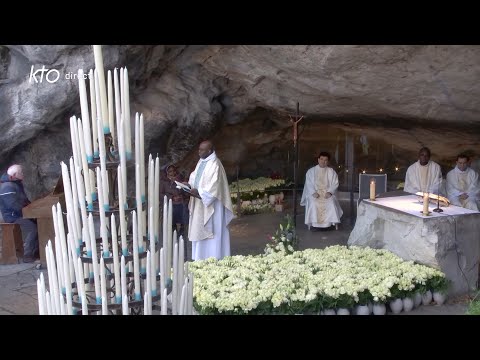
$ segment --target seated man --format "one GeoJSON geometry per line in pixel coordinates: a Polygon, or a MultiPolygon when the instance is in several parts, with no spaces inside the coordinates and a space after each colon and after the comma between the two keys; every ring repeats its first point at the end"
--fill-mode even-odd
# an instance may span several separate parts
{"type": "Polygon", "coordinates": [[[452,204],[458,206],[477,211],[479,210],[477,202],[477,197],[479,193],[478,174],[472,169],[468,167],[469,157],[465,154],[460,154],[457,156],[456,167],[447,174],[446,183],[447,196],[452,204]]]}
{"type": "Polygon", "coordinates": [[[418,161],[413,164],[407,169],[405,181],[404,191],[409,193],[426,192],[438,194],[442,180],[441,167],[435,162],[430,160],[431,153],[429,147],[422,147],[419,152],[418,161]]]}
{"type": "Polygon", "coordinates": [[[24,191],[23,182],[23,171],[21,165],[13,165],[8,168],[7,173],[2,175],[0,179],[0,208],[4,221],[8,223],[15,223],[20,225],[24,241],[24,255],[23,262],[30,263],[39,258],[39,247],[37,227],[36,222],[30,219],[24,219],[22,213],[22,208],[31,203],[24,191]]]}
{"type": "MultiPolygon", "coordinates": [[[[183,236],[185,246],[184,253],[185,261],[187,258],[187,240],[186,238],[187,232],[185,231],[188,224],[189,218],[188,208],[189,196],[187,193],[182,190],[177,188],[175,181],[184,182],[184,178],[179,174],[176,165],[168,165],[165,170],[165,177],[161,176],[159,193],[160,195],[160,203],[163,204],[163,199],[166,194],[168,200],[172,199],[172,222],[173,230],[177,230],[178,237],[183,236]]],[[[163,210],[163,205],[161,207],[163,210]]]]}
{"type": "Polygon", "coordinates": [[[305,183],[300,205],[305,207],[305,224],[315,232],[318,228],[329,229],[333,225],[337,225],[340,221],[343,212],[335,195],[339,185],[337,173],[331,168],[327,166],[330,159],[329,153],[325,152],[320,152],[318,159],[318,164],[307,171],[305,183]]]}

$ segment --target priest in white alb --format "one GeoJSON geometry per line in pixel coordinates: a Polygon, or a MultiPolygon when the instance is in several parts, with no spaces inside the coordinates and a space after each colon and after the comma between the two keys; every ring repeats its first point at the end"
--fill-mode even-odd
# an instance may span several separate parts
{"type": "Polygon", "coordinates": [[[424,147],[419,150],[418,161],[411,165],[407,169],[404,188],[404,191],[411,193],[423,192],[439,194],[440,186],[442,182],[442,175],[440,166],[435,162],[430,160],[431,152],[428,147],[424,147]]]}
{"type": "Polygon", "coordinates": [[[478,174],[472,169],[468,167],[469,157],[465,154],[458,154],[455,168],[448,173],[446,179],[446,184],[447,196],[452,204],[458,206],[472,210],[479,211],[478,204],[479,187],[478,180],[478,174]]]}
{"type": "Polygon", "coordinates": [[[305,223],[310,230],[316,231],[322,229],[329,229],[333,226],[338,226],[341,217],[343,213],[336,195],[337,190],[339,185],[337,173],[331,168],[327,166],[330,159],[329,153],[325,152],[321,152],[318,157],[318,164],[307,171],[305,183],[300,205],[305,207],[305,223]]]}
{"type": "Polygon", "coordinates": [[[199,160],[194,171],[190,175],[189,182],[192,196],[189,203],[189,224],[188,237],[192,244],[192,259],[195,261],[205,259],[212,257],[219,259],[230,255],[230,236],[228,226],[233,217],[233,210],[227,177],[223,165],[216,155],[213,145],[211,141],[204,141],[199,146],[199,160]]]}

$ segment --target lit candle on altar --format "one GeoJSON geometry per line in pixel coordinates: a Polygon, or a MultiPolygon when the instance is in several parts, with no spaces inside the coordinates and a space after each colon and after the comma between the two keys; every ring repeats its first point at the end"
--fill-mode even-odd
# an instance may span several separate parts
{"type": "Polygon", "coordinates": [[[126,203],[124,190],[122,180],[122,170],[120,164],[117,169],[117,179],[119,199],[119,212],[120,230],[121,238],[122,254],[127,257],[128,253],[127,240],[126,238],[127,226],[125,219],[125,203],[126,203]]]}
{"type": "Polygon", "coordinates": [[[110,131],[112,138],[112,145],[114,145],[116,136],[115,138],[114,113],[114,101],[113,92],[112,75],[110,70],[108,70],[107,75],[107,81],[108,103],[108,120],[110,131]]]}
{"type": "Polygon", "coordinates": [[[141,113],[139,122],[140,130],[140,154],[141,176],[141,181],[142,179],[141,186],[142,198],[142,202],[145,202],[146,199],[145,194],[145,152],[144,145],[145,147],[144,138],[144,124],[143,113],[142,115],[141,113]]]}
{"type": "Polygon", "coordinates": [[[423,194],[423,215],[428,215],[429,213],[429,194],[425,192],[423,194]]]}
{"type": "Polygon", "coordinates": [[[101,102],[101,118],[103,121],[103,134],[109,134],[110,132],[108,120],[108,115],[107,96],[105,84],[105,80],[103,59],[101,45],[93,45],[95,63],[95,67],[98,74],[98,83],[101,102]]]}
{"type": "Polygon", "coordinates": [[[115,285],[116,304],[120,304],[122,299],[121,294],[121,287],[117,285],[120,284],[120,271],[118,258],[119,252],[118,254],[117,234],[116,225],[115,214],[111,214],[111,224],[112,244],[112,248],[114,268],[114,276],[116,287],[115,285]]]}
{"type": "Polygon", "coordinates": [[[375,186],[376,186],[375,181],[374,179],[371,179],[370,184],[370,200],[375,200],[375,191],[376,193],[375,186]]]}
{"type": "Polygon", "coordinates": [[[87,97],[86,88],[83,69],[78,69],[79,90],[81,110],[81,116],[83,123],[83,131],[85,148],[86,154],[86,158],[89,163],[93,162],[92,141],[91,137],[90,122],[87,97]]]}
{"type": "Polygon", "coordinates": [[[137,217],[135,209],[132,213],[133,231],[133,248],[134,280],[134,292],[135,300],[141,300],[140,283],[140,275],[139,262],[138,239],[138,234],[137,217]]]}
{"type": "Polygon", "coordinates": [[[94,158],[99,158],[98,143],[97,117],[96,113],[97,109],[96,102],[96,93],[95,80],[94,71],[90,69],[89,76],[90,94],[91,112],[92,130],[92,134],[93,154],[94,158]]]}
{"type": "MultiPolygon", "coordinates": [[[[99,274],[97,254],[97,250],[95,233],[92,214],[89,214],[89,220],[88,218],[89,226],[89,232],[91,244],[92,253],[93,275],[94,288],[95,292],[96,300],[96,304],[101,304],[101,296],[99,280],[99,274]]],[[[90,275],[90,279],[92,279],[91,277],[90,275]]]]}
{"type": "Polygon", "coordinates": [[[131,133],[130,116],[129,92],[129,87],[128,72],[126,67],[123,72],[124,77],[123,82],[124,80],[124,109],[125,133],[125,145],[126,149],[127,159],[131,159],[132,155],[131,133]]]}

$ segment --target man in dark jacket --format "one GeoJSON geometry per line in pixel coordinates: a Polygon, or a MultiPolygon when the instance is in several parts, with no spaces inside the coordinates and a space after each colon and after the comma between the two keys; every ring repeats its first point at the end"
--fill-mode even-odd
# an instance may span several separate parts
{"type": "Polygon", "coordinates": [[[36,258],[39,258],[39,249],[37,225],[32,219],[24,219],[22,213],[22,208],[31,203],[24,191],[23,182],[23,171],[22,166],[17,164],[9,167],[7,171],[0,179],[0,210],[3,216],[4,222],[20,224],[24,241],[24,262],[29,263],[34,262],[36,258]]]}

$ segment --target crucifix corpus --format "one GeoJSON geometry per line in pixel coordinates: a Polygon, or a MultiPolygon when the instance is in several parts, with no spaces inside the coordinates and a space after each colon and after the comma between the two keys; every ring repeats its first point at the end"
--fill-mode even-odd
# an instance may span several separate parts
{"type": "Polygon", "coordinates": [[[289,115],[291,124],[293,125],[293,134],[294,156],[294,164],[293,169],[294,177],[293,200],[293,223],[296,230],[297,205],[297,199],[296,192],[298,181],[298,177],[297,173],[298,167],[298,147],[297,143],[298,137],[298,124],[305,116],[300,116],[299,111],[299,104],[297,101],[297,108],[295,116],[289,115]]]}

